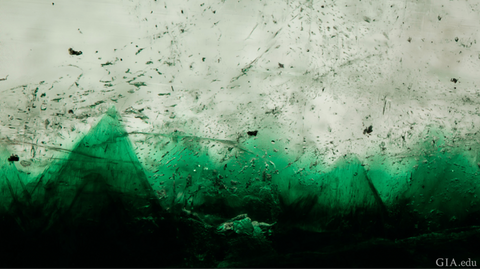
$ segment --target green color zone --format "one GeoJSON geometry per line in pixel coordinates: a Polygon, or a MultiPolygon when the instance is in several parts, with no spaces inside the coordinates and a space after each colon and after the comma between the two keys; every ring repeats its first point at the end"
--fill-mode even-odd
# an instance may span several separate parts
{"type": "Polygon", "coordinates": [[[343,228],[360,229],[398,226],[393,232],[405,231],[412,232],[468,225],[478,220],[479,206],[478,166],[476,153],[450,149],[440,138],[434,146],[426,142],[423,148],[401,158],[393,158],[380,154],[361,161],[356,155],[343,155],[332,165],[326,165],[318,154],[308,153],[293,159],[278,149],[288,148],[289,144],[278,141],[272,146],[271,140],[264,136],[250,137],[242,143],[224,140],[204,139],[192,136],[148,134],[141,133],[150,144],[142,165],[139,161],[116,110],[113,106],[68,155],[68,159],[55,161],[38,178],[32,179],[17,171],[15,164],[2,157],[0,180],[1,213],[13,214],[18,224],[25,230],[52,225],[59,220],[75,223],[100,222],[115,213],[118,220],[126,216],[147,217],[154,212],[169,212],[174,214],[193,213],[207,223],[217,225],[240,214],[247,214],[252,220],[268,223],[281,223],[313,231],[322,231],[343,228]]]}

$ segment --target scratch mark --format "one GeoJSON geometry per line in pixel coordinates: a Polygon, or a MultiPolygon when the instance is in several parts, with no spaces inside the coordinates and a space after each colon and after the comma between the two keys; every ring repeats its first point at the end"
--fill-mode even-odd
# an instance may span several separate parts
{"type": "Polygon", "coordinates": [[[247,37],[246,39],[245,37],[245,40],[249,39],[253,32],[254,32],[258,25],[258,23],[257,23],[250,33],[247,37]]]}
{"type": "Polygon", "coordinates": [[[283,28],[284,27],[281,28],[275,33],[274,38],[276,37],[283,28]]]}
{"type": "Polygon", "coordinates": [[[387,102],[386,97],[385,95],[384,99],[383,114],[384,116],[386,107],[387,102]]]}
{"type": "Polygon", "coordinates": [[[241,70],[242,74],[238,75],[238,76],[233,78],[230,82],[231,83],[236,80],[237,80],[241,77],[247,74],[247,73],[252,66],[266,53],[271,49],[273,45],[272,45],[267,49],[266,49],[262,54],[257,57],[243,68],[241,70]]]}

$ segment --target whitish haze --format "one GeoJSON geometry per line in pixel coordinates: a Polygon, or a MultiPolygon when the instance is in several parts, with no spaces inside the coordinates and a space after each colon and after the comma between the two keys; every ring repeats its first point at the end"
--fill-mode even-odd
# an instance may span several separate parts
{"type": "MultiPolygon", "coordinates": [[[[0,133],[10,153],[17,153],[23,162],[16,166],[23,171],[38,175],[55,158],[65,158],[63,149],[71,149],[113,104],[122,116],[128,132],[141,132],[171,134],[176,130],[185,135],[244,143],[249,138],[247,131],[259,130],[254,146],[261,150],[274,147],[272,140],[288,145],[288,152],[282,147],[275,150],[285,151],[292,160],[309,152],[318,156],[327,164],[347,153],[355,153],[363,160],[379,152],[404,155],[413,154],[433,127],[438,135],[429,140],[455,139],[477,150],[474,134],[478,126],[480,47],[477,41],[479,35],[480,3],[473,1],[355,1],[124,1],[16,1],[2,1],[0,12],[0,133]],[[69,49],[81,51],[81,55],[69,55],[69,49]],[[371,124],[372,132],[364,132],[371,124]]],[[[143,149],[153,145],[142,135],[131,135],[140,162],[147,168],[153,164],[143,149]]],[[[210,154],[215,159],[215,149],[210,154]]]]}

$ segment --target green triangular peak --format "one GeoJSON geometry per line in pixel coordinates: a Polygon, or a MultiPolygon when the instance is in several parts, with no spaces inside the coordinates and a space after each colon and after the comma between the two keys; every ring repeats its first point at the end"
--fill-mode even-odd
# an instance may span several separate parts
{"type": "MultiPolygon", "coordinates": [[[[114,106],[112,106],[102,118],[95,127],[92,128],[82,140],[78,143],[73,152],[78,153],[83,153],[88,152],[95,155],[97,157],[110,157],[116,157],[115,155],[107,154],[107,150],[104,149],[108,143],[113,143],[118,140],[119,144],[126,144],[123,146],[130,146],[130,141],[129,141],[125,130],[121,123],[121,118],[118,114],[114,106]]],[[[125,159],[126,155],[119,155],[120,159],[125,159]]],[[[132,150],[126,150],[130,152],[132,150]]]]}
{"type": "Polygon", "coordinates": [[[111,107],[94,128],[91,129],[72,151],[67,160],[57,164],[61,166],[58,170],[51,172],[46,171],[41,178],[47,183],[45,197],[48,201],[48,207],[53,208],[60,207],[67,211],[76,212],[81,215],[87,215],[94,218],[87,210],[92,210],[91,206],[102,208],[108,207],[112,203],[119,203],[137,208],[142,207],[147,208],[151,206],[157,206],[158,202],[139,162],[119,116],[115,108],[111,107]],[[84,205],[85,201],[89,201],[89,206],[84,205]]]}
{"type": "Polygon", "coordinates": [[[113,105],[107,110],[106,115],[107,116],[108,116],[115,119],[120,119],[120,115],[118,113],[118,111],[117,111],[115,106],[113,105]]]}
{"type": "Polygon", "coordinates": [[[67,162],[61,172],[64,175],[63,180],[69,180],[72,185],[75,181],[73,178],[82,179],[90,173],[103,175],[107,179],[109,184],[121,192],[131,192],[136,193],[135,189],[139,189],[141,185],[148,185],[146,178],[125,130],[120,121],[121,119],[113,105],[97,124],[87,134],[77,145],[69,156],[67,162]]]}

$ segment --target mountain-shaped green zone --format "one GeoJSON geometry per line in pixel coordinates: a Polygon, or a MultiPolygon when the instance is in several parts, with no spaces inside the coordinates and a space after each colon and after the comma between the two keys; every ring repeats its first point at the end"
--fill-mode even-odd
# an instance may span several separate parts
{"type": "Polygon", "coordinates": [[[333,164],[326,164],[322,157],[315,149],[291,157],[285,149],[295,147],[277,139],[273,147],[269,137],[260,135],[248,139],[240,145],[233,142],[188,137],[168,136],[155,136],[145,162],[152,160],[151,165],[157,169],[153,174],[148,172],[163,208],[185,209],[205,215],[204,219],[216,223],[243,213],[247,214],[256,220],[270,223],[278,221],[291,224],[308,230],[321,231],[345,227],[360,229],[371,229],[379,231],[378,226],[386,226],[392,235],[399,237],[447,228],[478,224],[480,185],[478,160],[480,156],[477,150],[462,146],[472,141],[457,141],[453,145],[454,135],[451,140],[445,132],[428,127],[414,149],[410,149],[401,156],[390,155],[383,150],[362,160],[354,154],[341,155],[333,164]],[[432,139],[436,141],[432,147],[432,139]]]}
{"type": "Polygon", "coordinates": [[[60,218],[71,223],[79,222],[100,222],[116,211],[120,210],[130,216],[151,216],[153,212],[160,212],[161,210],[152,189],[147,180],[143,170],[132,148],[131,143],[122,125],[121,119],[113,106],[76,146],[69,154],[67,159],[54,162],[38,179],[26,185],[20,179],[13,163],[4,163],[2,171],[3,175],[1,183],[2,197],[2,210],[9,211],[9,204],[22,204],[24,208],[31,206],[39,207],[43,213],[39,216],[31,216],[31,218],[47,218],[50,225],[60,218]]]}
{"type": "Polygon", "coordinates": [[[476,224],[478,220],[480,188],[476,153],[451,149],[439,138],[433,148],[427,140],[423,150],[417,150],[409,156],[392,161],[382,152],[362,162],[356,155],[341,155],[333,165],[325,165],[320,154],[310,151],[294,159],[277,150],[291,147],[277,140],[275,146],[271,146],[270,139],[259,134],[255,139],[251,137],[241,144],[230,141],[172,135],[154,136],[153,143],[146,159],[146,165],[156,166],[156,172],[145,171],[137,158],[117,111],[112,107],[72,150],[67,159],[56,161],[37,179],[28,183],[16,169],[14,163],[2,158],[0,189],[1,213],[9,215],[11,224],[24,231],[47,230],[61,225],[94,225],[100,223],[110,223],[114,226],[120,222],[151,217],[166,213],[179,214],[190,211],[207,224],[216,225],[237,215],[247,213],[253,220],[317,231],[334,230],[340,228],[377,231],[388,226],[395,235],[406,236],[427,231],[476,224]],[[148,157],[160,162],[149,164],[148,157]]]}

